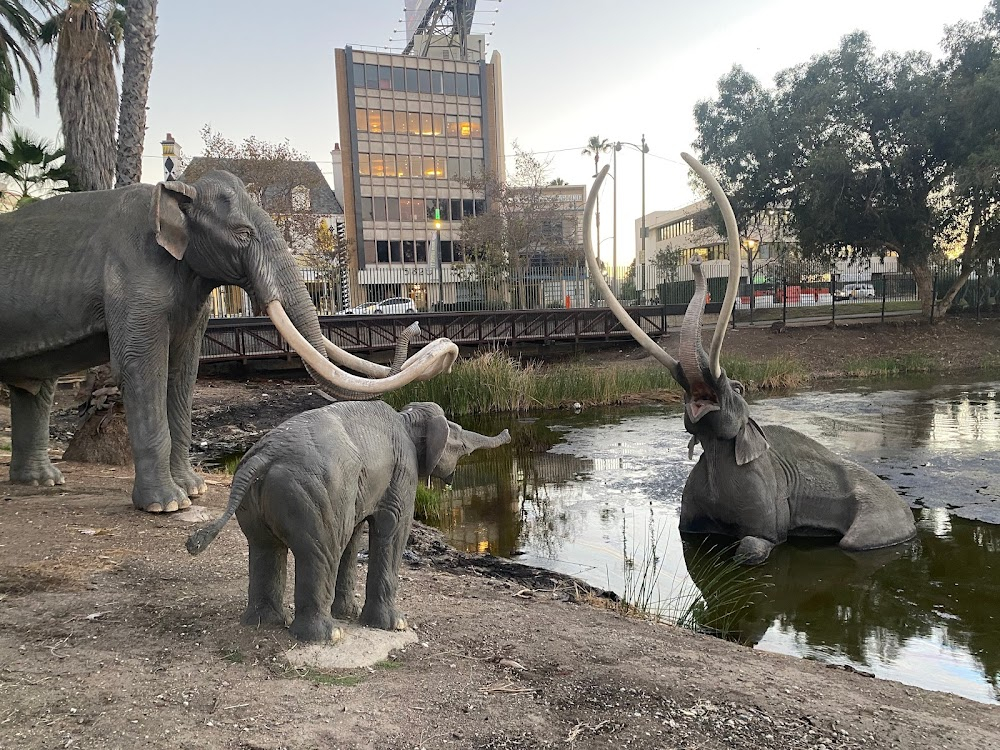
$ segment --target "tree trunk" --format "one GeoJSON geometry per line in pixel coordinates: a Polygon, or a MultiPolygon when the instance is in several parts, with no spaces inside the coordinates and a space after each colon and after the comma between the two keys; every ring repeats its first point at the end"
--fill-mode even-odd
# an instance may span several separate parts
{"type": "Polygon", "coordinates": [[[63,460],[72,461],[127,466],[134,463],[126,423],[124,407],[117,385],[112,379],[110,366],[104,365],[90,370],[90,375],[81,388],[83,402],[79,408],[80,418],[73,436],[63,456],[63,460]]]}
{"type": "Polygon", "coordinates": [[[926,318],[930,319],[934,303],[933,275],[928,266],[924,263],[909,268],[913,275],[917,288],[918,296],[921,306],[921,312],[926,318]]]}
{"type": "Polygon", "coordinates": [[[115,145],[115,122],[119,104],[114,65],[115,52],[92,4],[83,0],[71,0],[60,29],[55,64],[55,80],[66,155],[65,164],[75,172],[69,186],[74,190],[96,190],[111,189],[114,179],[115,145]]]}
{"type": "Polygon", "coordinates": [[[141,180],[141,160],[146,128],[146,109],[156,33],[156,12],[157,0],[128,0],[124,33],[124,56],[122,74],[122,88],[119,119],[117,160],[116,167],[117,175],[116,188],[137,183],[141,180]]]}

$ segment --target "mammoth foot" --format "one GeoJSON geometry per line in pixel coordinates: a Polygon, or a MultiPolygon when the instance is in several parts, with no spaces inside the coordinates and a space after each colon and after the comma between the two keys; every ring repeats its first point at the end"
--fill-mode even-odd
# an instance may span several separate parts
{"type": "Polygon", "coordinates": [[[65,483],[63,476],[59,470],[46,460],[45,462],[39,462],[24,466],[11,465],[10,472],[10,482],[17,484],[24,484],[32,486],[50,486],[61,485],[65,483]]]}
{"type": "Polygon", "coordinates": [[[377,628],[385,630],[406,630],[408,626],[404,617],[393,608],[385,607],[370,607],[366,605],[361,612],[360,619],[361,624],[367,627],[377,628]]]}
{"type": "Polygon", "coordinates": [[[173,512],[190,506],[191,502],[186,491],[172,482],[167,487],[153,487],[140,485],[138,478],[132,493],[132,501],[135,508],[151,513],[173,512]]]}
{"type": "Polygon", "coordinates": [[[277,609],[273,606],[266,604],[255,606],[250,604],[241,618],[241,625],[258,628],[285,628],[291,621],[290,613],[282,607],[277,609]]]}
{"type": "Polygon", "coordinates": [[[288,631],[299,641],[314,642],[338,642],[343,636],[342,629],[334,625],[332,618],[328,617],[300,617],[296,616],[288,631]]]}
{"type": "Polygon", "coordinates": [[[172,472],[173,481],[186,493],[187,498],[194,498],[199,497],[205,494],[207,490],[207,486],[203,478],[198,475],[189,468],[172,472]]]}
{"type": "Polygon", "coordinates": [[[358,618],[361,610],[355,598],[353,596],[350,600],[344,599],[335,599],[331,612],[332,616],[336,619],[341,620],[354,620],[358,618]]]}
{"type": "Polygon", "coordinates": [[[765,562],[774,546],[774,543],[762,538],[751,536],[747,536],[742,538],[735,552],[735,559],[737,563],[744,565],[757,565],[765,562]]]}

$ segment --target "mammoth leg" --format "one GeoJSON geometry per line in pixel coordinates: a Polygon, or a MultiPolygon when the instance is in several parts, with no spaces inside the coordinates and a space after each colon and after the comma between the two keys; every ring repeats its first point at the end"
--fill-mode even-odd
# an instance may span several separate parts
{"type": "MultiPolygon", "coordinates": [[[[171,440],[167,416],[167,379],[169,364],[169,331],[166,316],[139,309],[133,310],[122,303],[108,306],[109,334],[113,370],[118,377],[125,404],[127,424],[136,471],[131,501],[136,508],[150,512],[172,512],[190,504],[187,494],[173,479],[170,472],[171,440]]],[[[141,299],[144,290],[138,289],[133,293],[141,299]]]]}
{"type": "Polygon", "coordinates": [[[411,486],[402,493],[408,497],[408,502],[387,503],[387,507],[380,508],[369,519],[369,563],[366,584],[366,600],[359,619],[363,625],[388,630],[404,630],[407,626],[405,620],[395,607],[399,569],[412,522],[415,486],[411,486]]]}
{"type": "Polygon", "coordinates": [[[775,544],[769,540],[753,536],[745,536],[740,540],[735,553],[735,561],[744,565],[756,565],[765,562],[769,555],[775,544]]]}
{"type": "Polygon", "coordinates": [[[334,601],[332,609],[332,616],[337,619],[353,619],[359,616],[360,611],[355,590],[357,578],[357,558],[363,526],[363,522],[356,527],[341,557],[338,571],[334,601]]]}
{"type": "Polygon", "coordinates": [[[12,456],[10,470],[10,482],[33,485],[51,486],[65,483],[61,472],[51,464],[48,454],[49,442],[49,418],[55,390],[55,380],[42,381],[36,395],[15,385],[10,386],[12,441],[12,456]]]}
{"type": "MultiPolygon", "coordinates": [[[[280,487],[283,495],[280,508],[282,528],[295,559],[295,578],[294,591],[295,615],[289,632],[300,641],[325,641],[338,640],[342,635],[340,629],[335,627],[331,614],[342,546],[346,540],[336,540],[324,521],[320,509],[330,506],[327,490],[318,479],[302,480],[286,470],[270,471],[266,482],[272,487],[280,487]]],[[[271,503],[271,509],[278,509],[277,503],[271,503]]]]}
{"type": "Polygon", "coordinates": [[[289,623],[283,603],[285,589],[288,548],[266,528],[262,527],[259,523],[247,522],[240,518],[240,525],[248,539],[249,547],[249,579],[247,608],[241,620],[242,624],[254,627],[284,627],[289,623]]]}
{"type": "MultiPolygon", "coordinates": [[[[183,489],[189,498],[205,494],[206,486],[204,480],[193,471],[190,463],[191,425],[193,391],[197,376],[200,350],[208,320],[210,309],[207,302],[189,327],[173,337],[170,347],[167,392],[167,413],[171,443],[170,464],[170,473],[175,483],[183,489]]],[[[187,507],[191,502],[180,501],[179,507],[187,507]]]]}

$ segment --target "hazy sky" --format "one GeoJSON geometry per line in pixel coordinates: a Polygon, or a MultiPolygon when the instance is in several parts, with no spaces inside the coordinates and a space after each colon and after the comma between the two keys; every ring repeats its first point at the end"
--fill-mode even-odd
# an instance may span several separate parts
{"type": "MultiPolygon", "coordinates": [[[[693,199],[679,152],[690,149],[695,135],[692,113],[696,101],[714,96],[718,79],[738,63],[769,85],[776,72],[836,46],[843,35],[857,29],[870,32],[878,51],[922,49],[936,54],[945,24],[980,18],[986,0],[913,3],[900,0],[840,0],[832,4],[794,0],[703,0],[685,3],[661,0],[502,0],[479,0],[476,31],[493,30],[489,47],[502,53],[506,140],[551,159],[551,175],[575,183],[589,183],[594,163],[579,153],[591,135],[638,143],[644,132],[651,151],[646,158],[646,212],[678,208],[693,199]]],[[[235,141],[252,134],[269,141],[286,140],[318,162],[328,177],[332,176],[329,151],[339,139],[333,49],[345,46],[399,46],[403,0],[295,0],[279,5],[243,0],[160,0],[157,43],[150,92],[143,179],[152,183],[162,178],[159,141],[170,131],[190,157],[203,148],[198,132],[205,123],[235,141]]],[[[620,263],[634,253],[634,222],[640,215],[640,154],[626,148],[618,154],[618,249],[620,263]]],[[[41,76],[44,88],[40,117],[28,105],[18,115],[18,125],[52,139],[59,135],[51,62],[46,56],[41,76]]],[[[601,200],[603,257],[610,257],[611,189],[607,183],[601,200]]]]}

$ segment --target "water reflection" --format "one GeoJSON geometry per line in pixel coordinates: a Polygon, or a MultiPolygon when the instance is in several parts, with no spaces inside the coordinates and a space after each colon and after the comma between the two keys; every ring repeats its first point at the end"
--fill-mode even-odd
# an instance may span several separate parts
{"type": "MultiPolygon", "coordinates": [[[[753,406],[761,423],[784,423],[871,468],[908,498],[917,515],[918,538],[912,543],[878,552],[851,554],[834,547],[792,542],[775,548],[768,563],[747,574],[765,586],[728,630],[727,636],[756,647],[846,664],[907,683],[954,692],[980,701],[997,702],[1000,664],[1000,528],[981,521],[1000,517],[994,506],[1000,484],[1000,405],[996,383],[957,387],[918,382],[917,387],[878,390],[845,388],[763,400],[753,406]]],[[[699,589],[706,597],[694,613],[711,622],[714,608],[724,607],[690,563],[692,547],[676,533],[680,493],[693,463],[687,459],[687,442],[678,411],[666,408],[547,415],[536,420],[470,420],[468,426],[488,434],[509,426],[514,441],[503,449],[476,454],[459,468],[454,489],[446,494],[443,527],[453,544],[468,550],[487,551],[576,576],[622,594],[639,561],[661,558],[656,602],[667,614],[684,612],[699,589]]]]}

